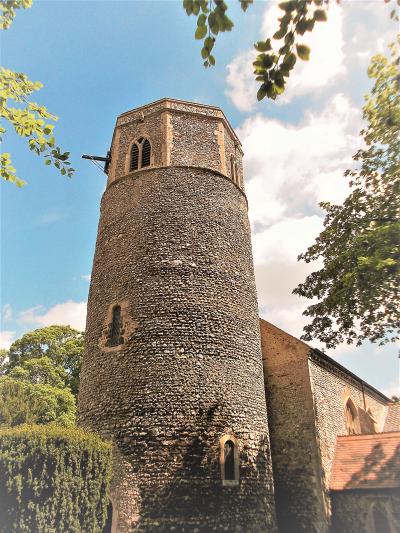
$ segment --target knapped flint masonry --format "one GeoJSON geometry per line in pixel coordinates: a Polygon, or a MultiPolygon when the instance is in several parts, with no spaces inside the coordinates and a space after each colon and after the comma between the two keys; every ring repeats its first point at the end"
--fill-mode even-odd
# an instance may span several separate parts
{"type": "Polygon", "coordinates": [[[113,507],[112,530],[119,533],[172,531],[187,532],[231,531],[252,533],[275,530],[273,487],[260,341],[260,333],[246,197],[243,188],[242,153],[240,143],[221,110],[215,107],[168,99],[164,99],[118,116],[112,143],[107,186],[103,198],[89,295],[85,354],[81,377],[79,405],[80,424],[97,431],[114,442],[114,471],[111,496],[113,507]]]}

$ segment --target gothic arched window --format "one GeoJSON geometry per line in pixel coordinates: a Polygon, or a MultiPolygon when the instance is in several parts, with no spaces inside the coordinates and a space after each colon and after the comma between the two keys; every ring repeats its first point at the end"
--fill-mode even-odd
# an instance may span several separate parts
{"type": "Polygon", "coordinates": [[[234,436],[226,435],[220,439],[220,461],[222,485],[225,486],[235,486],[239,484],[239,453],[237,440],[234,436]]]}
{"type": "Polygon", "coordinates": [[[150,141],[146,138],[141,137],[132,144],[130,155],[130,160],[129,171],[133,171],[145,167],[150,166],[151,162],[151,146],[150,141]]]}
{"type": "Polygon", "coordinates": [[[354,434],[360,434],[359,425],[357,410],[354,404],[350,398],[349,398],[346,404],[345,408],[346,426],[347,432],[349,435],[354,434]]]}
{"type": "Polygon", "coordinates": [[[111,347],[116,346],[123,344],[122,329],[122,323],[121,306],[116,304],[113,308],[112,313],[111,323],[110,325],[108,341],[107,345],[111,347]]]}

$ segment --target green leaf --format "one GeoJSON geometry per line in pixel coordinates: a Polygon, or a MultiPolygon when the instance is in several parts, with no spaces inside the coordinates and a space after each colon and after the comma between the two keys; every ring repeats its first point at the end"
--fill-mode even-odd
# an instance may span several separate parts
{"type": "Polygon", "coordinates": [[[215,39],[212,37],[207,37],[204,42],[204,47],[209,51],[211,51],[214,46],[215,42],[215,39]]]}
{"type": "Polygon", "coordinates": [[[294,10],[296,6],[296,2],[292,1],[285,1],[287,2],[282,2],[278,4],[278,7],[283,10],[287,12],[293,11],[294,10]]]}
{"type": "Polygon", "coordinates": [[[215,59],[213,55],[210,55],[208,59],[211,66],[212,64],[214,67],[215,63],[215,59]]]}
{"type": "Polygon", "coordinates": [[[313,17],[315,21],[327,21],[327,14],[325,10],[321,9],[316,9],[318,10],[315,10],[313,17]]]}
{"type": "Polygon", "coordinates": [[[207,32],[207,27],[205,26],[198,26],[195,33],[195,39],[200,40],[204,38],[206,36],[207,32]]]}
{"type": "Polygon", "coordinates": [[[303,17],[296,25],[296,32],[300,35],[302,35],[307,31],[308,27],[308,21],[304,18],[303,17]]]}
{"type": "Polygon", "coordinates": [[[284,27],[282,28],[281,28],[273,35],[273,39],[278,40],[282,39],[286,34],[288,28],[284,27]]]}
{"type": "Polygon", "coordinates": [[[201,51],[201,55],[203,59],[206,59],[209,55],[210,51],[207,48],[203,47],[201,51]]]}
{"type": "Polygon", "coordinates": [[[257,95],[257,100],[260,101],[264,99],[267,94],[267,85],[264,83],[263,83],[258,90],[257,95]]]}
{"type": "Polygon", "coordinates": [[[207,18],[205,14],[202,14],[198,17],[197,22],[197,26],[205,26],[207,18]]]}
{"type": "Polygon", "coordinates": [[[267,41],[258,41],[254,46],[256,50],[260,52],[264,52],[268,51],[272,49],[270,39],[265,40],[267,41]]]}
{"type": "Polygon", "coordinates": [[[200,5],[198,1],[199,0],[194,0],[192,10],[194,15],[198,16],[200,9],[200,5]]]}
{"type": "Polygon", "coordinates": [[[296,45],[296,48],[297,54],[299,58],[305,61],[309,60],[310,52],[310,48],[306,45],[298,44],[300,45],[296,45]]]}
{"type": "Polygon", "coordinates": [[[284,62],[283,64],[290,70],[293,68],[297,60],[296,56],[294,53],[290,53],[284,58],[284,62]]]}

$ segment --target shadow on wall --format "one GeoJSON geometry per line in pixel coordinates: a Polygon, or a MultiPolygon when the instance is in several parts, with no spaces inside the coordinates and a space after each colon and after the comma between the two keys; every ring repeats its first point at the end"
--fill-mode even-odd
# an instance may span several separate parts
{"type": "Polygon", "coordinates": [[[170,480],[155,491],[144,484],[140,487],[142,514],[136,526],[138,531],[145,530],[154,532],[171,531],[171,525],[176,531],[185,532],[208,533],[212,530],[219,530],[223,528],[230,531],[242,531],[253,532],[261,530],[247,523],[249,514],[242,511],[249,510],[254,517],[258,515],[265,525],[265,512],[257,485],[263,485],[265,491],[268,485],[265,455],[265,437],[260,444],[259,451],[253,463],[249,461],[248,451],[245,446],[240,452],[240,476],[252,485],[252,489],[245,481],[245,487],[222,487],[220,475],[218,437],[223,434],[224,428],[216,419],[220,405],[214,404],[206,411],[200,410],[195,421],[188,430],[190,442],[181,449],[179,460],[172,464],[171,473],[167,473],[170,480]],[[174,463],[180,466],[174,468],[174,463]]]}
{"type": "Polygon", "coordinates": [[[400,486],[400,443],[396,448],[392,456],[387,459],[382,444],[378,443],[373,448],[369,454],[365,457],[363,466],[358,472],[354,473],[352,477],[345,487],[347,489],[369,488],[372,484],[382,486],[391,486],[395,485],[400,486]]]}

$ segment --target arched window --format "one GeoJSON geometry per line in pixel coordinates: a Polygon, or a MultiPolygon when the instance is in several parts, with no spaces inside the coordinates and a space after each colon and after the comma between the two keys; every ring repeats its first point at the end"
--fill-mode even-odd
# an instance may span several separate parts
{"type": "Polygon", "coordinates": [[[145,167],[150,165],[151,153],[151,147],[150,142],[146,138],[142,144],[142,148],[141,167],[145,167]]]}
{"type": "Polygon", "coordinates": [[[354,434],[358,434],[360,433],[358,416],[356,407],[350,398],[349,398],[346,404],[345,408],[346,426],[348,435],[354,434]]]}
{"type": "Polygon", "coordinates": [[[372,514],[373,525],[373,529],[374,533],[390,533],[391,531],[388,517],[387,510],[383,504],[378,503],[373,505],[372,514]]]}
{"type": "Polygon", "coordinates": [[[234,436],[226,435],[220,439],[220,461],[222,485],[225,486],[235,486],[239,484],[239,453],[237,440],[234,436]]]}
{"type": "Polygon", "coordinates": [[[132,146],[130,156],[130,160],[129,171],[133,171],[145,167],[150,166],[151,162],[151,145],[148,139],[141,137],[135,141],[132,146]]]}
{"type": "Polygon", "coordinates": [[[231,172],[231,178],[234,183],[236,183],[236,179],[235,166],[234,156],[232,155],[230,156],[231,172]]]}
{"type": "Polygon", "coordinates": [[[110,326],[108,342],[107,345],[111,347],[116,346],[123,344],[122,329],[122,325],[121,306],[117,305],[113,307],[112,314],[112,318],[110,326]]]}

